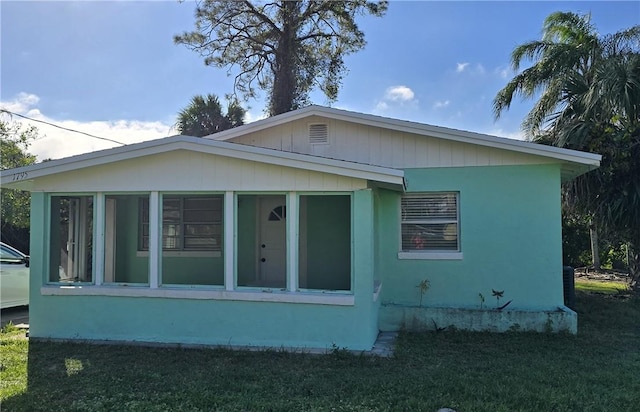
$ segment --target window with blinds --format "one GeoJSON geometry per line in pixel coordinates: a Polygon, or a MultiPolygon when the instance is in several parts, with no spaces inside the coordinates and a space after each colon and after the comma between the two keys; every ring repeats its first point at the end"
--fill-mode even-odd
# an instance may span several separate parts
{"type": "MultiPolygon", "coordinates": [[[[164,196],[162,204],[162,240],[163,250],[187,251],[192,250],[207,250],[220,251],[222,242],[222,195],[215,196],[164,196]]],[[[141,200],[141,223],[140,250],[149,250],[149,226],[148,197],[141,200]]]]}
{"type": "Polygon", "coordinates": [[[402,252],[460,252],[459,233],[459,209],[458,204],[459,194],[454,192],[446,193],[425,193],[404,195],[401,200],[401,218],[402,252]]]}

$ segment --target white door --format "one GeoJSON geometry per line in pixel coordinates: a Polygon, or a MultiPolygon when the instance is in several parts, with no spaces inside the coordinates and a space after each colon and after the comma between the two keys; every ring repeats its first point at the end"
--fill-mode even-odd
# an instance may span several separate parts
{"type": "Polygon", "coordinates": [[[286,288],[286,199],[284,195],[277,195],[273,196],[263,196],[259,197],[259,226],[258,253],[257,251],[260,278],[259,283],[261,287],[286,288]]]}

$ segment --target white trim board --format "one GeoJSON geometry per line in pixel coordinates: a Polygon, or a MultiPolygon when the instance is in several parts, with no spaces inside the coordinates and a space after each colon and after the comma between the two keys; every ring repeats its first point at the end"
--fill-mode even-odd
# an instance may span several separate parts
{"type": "Polygon", "coordinates": [[[355,306],[355,297],[351,294],[337,293],[275,291],[271,290],[267,292],[259,291],[229,291],[222,289],[202,289],[170,288],[164,287],[156,288],[128,286],[105,286],[83,285],[65,286],[51,285],[41,287],[40,293],[45,296],[107,296],[130,297],[164,298],[208,300],[221,300],[267,302],[290,303],[347,306],[355,306]]]}
{"type": "Polygon", "coordinates": [[[37,178],[80,169],[95,166],[157,154],[180,150],[192,151],[257,162],[368,180],[394,185],[401,191],[403,184],[404,171],[400,170],[308,155],[287,152],[226,142],[222,142],[188,136],[175,136],[166,138],[119,147],[8,170],[2,172],[2,185],[5,187],[28,190],[32,180],[37,178]]]}

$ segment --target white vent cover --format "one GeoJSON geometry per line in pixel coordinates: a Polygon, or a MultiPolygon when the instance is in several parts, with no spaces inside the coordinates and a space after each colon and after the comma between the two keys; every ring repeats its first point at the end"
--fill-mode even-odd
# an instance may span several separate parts
{"type": "Polygon", "coordinates": [[[316,123],[318,124],[309,124],[309,142],[312,144],[324,144],[328,143],[328,125],[326,124],[316,123]]]}

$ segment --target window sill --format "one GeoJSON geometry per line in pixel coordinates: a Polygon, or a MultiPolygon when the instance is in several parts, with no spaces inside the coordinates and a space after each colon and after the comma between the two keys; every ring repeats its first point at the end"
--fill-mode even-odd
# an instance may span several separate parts
{"type": "Polygon", "coordinates": [[[398,252],[398,259],[403,260],[463,260],[463,252],[398,252]]]}
{"type": "Polygon", "coordinates": [[[109,286],[79,285],[65,286],[43,286],[40,290],[41,294],[47,296],[104,296],[160,298],[214,300],[294,303],[345,306],[352,306],[356,303],[353,295],[325,293],[321,292],[307,292],[269,291],[265,292],[259,291],[228,291],[223,289],[197,288],[190,289],[180,288],[170,288],[164,287],[152,289],[148,287],[134,286],[109,286]]]}
{"type": "MultiPolygon", "coordinates": [[[[221,251],[163,251],[161,257],[177,257],[200,258],[218,258],[222,256],[221,251]]],[[[136,257],[149,257],[149,251],[136,251],[136,257]]]]}

